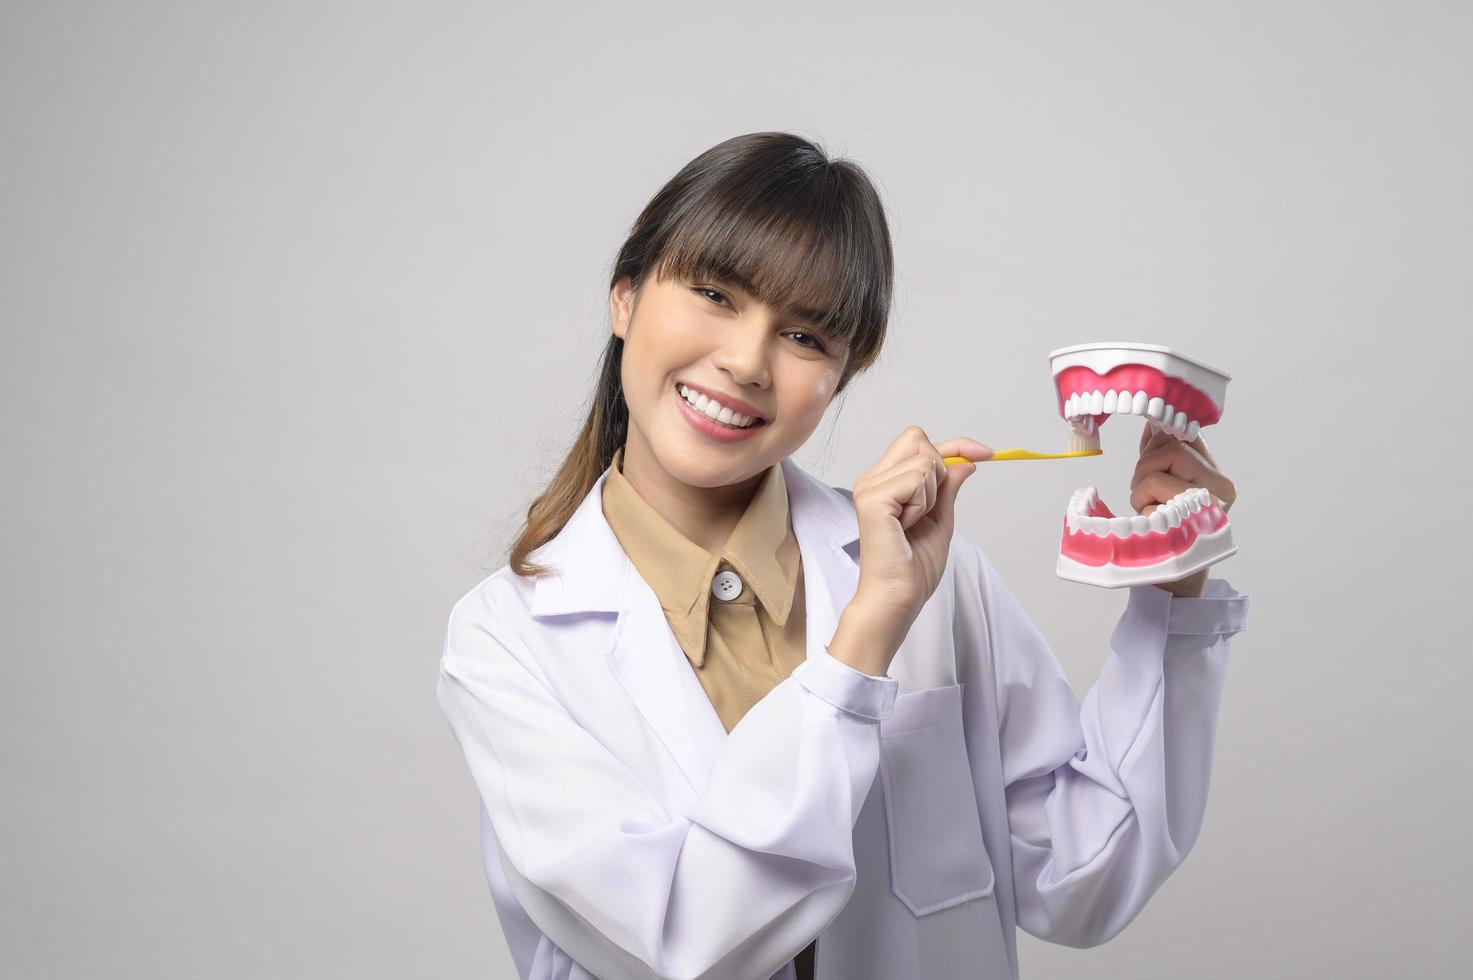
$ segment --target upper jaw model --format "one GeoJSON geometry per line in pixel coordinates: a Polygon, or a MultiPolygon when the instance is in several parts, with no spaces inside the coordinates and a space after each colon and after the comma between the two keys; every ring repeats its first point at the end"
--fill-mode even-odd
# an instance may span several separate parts
{"type": "MultiPolygon", "coordinates": [[[[1076,445],[1098,448],[1099,428],[1114,414],[1140,415],[1157,431],[1163,430],[1188,443],[1197,437],[1199,429],[1217,422],[1222,414],[1229,374],[1161,345],[1124,342],[1100,342],[1063,347],[1049,354],[1060,416],[1070,423],[1076,445]]],[[[1115,517],[1091,486],[1074,491],[1065,518],[1057,567],[1059,578],[1109,588],[1176,581],[1236,553],[1226,513],[1204,487],[1190,487],[1146,516],[1115,517]]]]}

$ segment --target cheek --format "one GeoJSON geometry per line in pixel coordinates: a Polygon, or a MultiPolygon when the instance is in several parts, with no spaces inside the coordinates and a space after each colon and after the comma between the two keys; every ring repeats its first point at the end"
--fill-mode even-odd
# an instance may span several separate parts
{"type": "Polygon", "coordinates": [[[838,382],[840,372],[836,366],[829,366],[821,373],[816,383],[815,396],[825,401],[830,397],[838,382]]]}
{"type": "Polygon", "coordinates": [[[803,383],[794,389],[796,404],[789,406],[790,418],[795,419],[802,417],[808,420],[815,420],[821,417],[828,405],[838,382],[840,374],[838,367],[829,366],[817,371],[805,379],[803,383]]]}

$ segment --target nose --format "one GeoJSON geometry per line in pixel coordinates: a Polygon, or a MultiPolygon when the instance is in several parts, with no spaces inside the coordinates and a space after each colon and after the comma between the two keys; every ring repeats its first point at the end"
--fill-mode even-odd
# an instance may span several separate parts
{"type": "Polygon", "coordinates": [[[730,324],[723,334],[722,342],[713,354],[713,364],[728,374],[736,385],[766,387],[770,382],[768,338],[774,324],[764,315],[755,314],[730,324]]]}

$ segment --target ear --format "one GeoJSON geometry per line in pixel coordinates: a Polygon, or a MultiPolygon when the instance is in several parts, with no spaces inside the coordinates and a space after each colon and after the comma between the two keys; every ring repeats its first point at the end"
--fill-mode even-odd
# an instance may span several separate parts
{"type": "Polygon", "coordinates": [[[610,316],[612,331],[619,338],[626,339],[633,308],[634,292],[631,276],[621,276],[610,292],[610,316]]]}

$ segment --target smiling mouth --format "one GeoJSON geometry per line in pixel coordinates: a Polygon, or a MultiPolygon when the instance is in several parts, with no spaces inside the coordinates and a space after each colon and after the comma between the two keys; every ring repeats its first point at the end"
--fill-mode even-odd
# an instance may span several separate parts
{"type": "Polygon", "coordinates": [[[696,411],[703,414],[715,424],[736,430],[752,429],[766,424],[766,420],[737,413],[715,401],[677,381],[673,386],[677,397],[681,398],[696,411]],[[746,420],[746,424],[737,424],[742,420],[746,420]],[[691,393],[688,398],[685,392],[691,393]]]}

